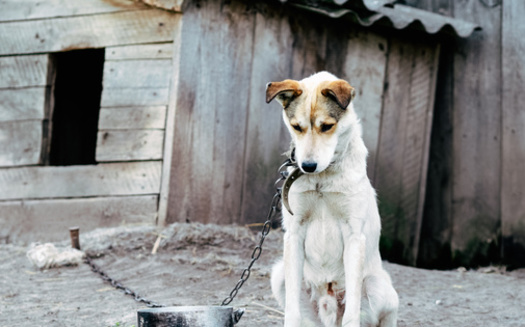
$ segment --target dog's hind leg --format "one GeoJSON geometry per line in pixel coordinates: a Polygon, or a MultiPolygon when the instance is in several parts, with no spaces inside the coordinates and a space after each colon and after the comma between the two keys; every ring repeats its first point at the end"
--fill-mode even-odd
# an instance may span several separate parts
{"type": "Polygon", "coordinates": [[[390,278],[386,272],[387,271],[381,270],[365,278],[364,283],[362,314],[363,326],[395,327],[397,324],[398,296],[392,285],[390,278]]]}
{"type": "MultiPolygon", "coordinates": [[[[284,268],[284,264],[282,260],[279,260],[273,267],[271,277],[271,285],[272,293],[282,309],[285,309],[286,297],[285,287],[284,268]]],[[[320,322],[318,318],[315,310],[316,305],[311,301],[309,296],[305,290],[301,294],[301,305],[300,303],[301,311],[301,327],[315,327],[320,326],[320,322]]]]}

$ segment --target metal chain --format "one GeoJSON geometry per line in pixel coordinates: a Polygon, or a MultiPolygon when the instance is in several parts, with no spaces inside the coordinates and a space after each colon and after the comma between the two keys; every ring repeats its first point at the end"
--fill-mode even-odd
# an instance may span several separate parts
{"type": "MultiPolygon", "coordinates": [[[[223,306],[230,304],[236,296],[240,289],[250,276],[253,265],[259,258],[262,252],[262,246],[266,237],[269,233],[271,229],[272,219],[275,214],[278,210],[278,206],[281,200],[282,190],[280,183],[288,178],[288,167],[295,167],[296,165],[294,158],[293,151],[290,159],[288,159],[280,166],[278,170],[280,177],[275,183],[276,191],[272,199],[269,211],[261,232],[261,237],[259,243],[254,249],[251,256],[251,260],[248,266],[243,270],[239,280],[230,293],[228,297],[226,297],[220,305],[223,306]]],[[[140,296],[134,291],[126,287],[116,280],[110,277],[93,262],[90,257],[86,256],[84,262],[90,266],[93,272],[98,273],[103,280],[109,283],[115,288],[123,291],[127,295],[133,297],[135,301],[143,303],[152,308],[161,307],[165,306],[140,296]]]]}
{"type": "Polygon", "coordinates": [[[286,179],[288,175],[288,172],[286,168],[291,167],[296,165],[294,159],[287,159],[279,168],[278,170],[280,177],[274,184],[276,188],[276,192],[273,197],[267,217],[262,229],[259,243],[254,249],[251,256],[251,260],[249,264],[242,272],[239,280],[230,293],[222,302],[221,307],[231,303],[238,293],[240,289],[250,276],[252,266],[259,258],[262,252],[262,246],[266,237],[269,233],[271,229],[272,219],[274,215],[278,210],[278,205],[280,202],[282,193],[282,189],[279,184],[286,179]]]}
{"type": "Polygon", "coordinates": [[[163,307],[164,306],[155,302],[142,297],[138,294],[130,289],[126,287],[116,280],[110,277],[103,271],[92,261],[90,257],[86,256],[84,262],[90,266],[93,272],[98,273],[103,280],[111,284],[115,288],[123,291],[127,295],[133,297],[135,301],[143,303],[152,308],[163,307]]]}

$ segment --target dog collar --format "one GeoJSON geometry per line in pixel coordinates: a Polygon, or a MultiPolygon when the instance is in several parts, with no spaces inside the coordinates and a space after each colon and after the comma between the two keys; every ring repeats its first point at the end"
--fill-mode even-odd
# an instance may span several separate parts
{"type": "Polygon", "coordinates": [[[283,204],[287,210],[293,216],[293,212],[290,207],[289,202],[289,191],[292,185],[300,176],[304,175],[304,174],[299,167],[296,167],[289,175],[286,179],[283,185],[283,189],[282,198],[283,204]]]}
{"type": "Polygon", "coordinates": [[[282,202],[284,206],[291,215],[294,215],[289,204],[289,192],[292,185],[298,178],[304,174],[298,166],[295,160],[295,147],[291,152],[290,157],[285,164],[285,165],[290,167],[294,167],[294,169],[287,177],[283,185],[282,192],[282,202]]]}

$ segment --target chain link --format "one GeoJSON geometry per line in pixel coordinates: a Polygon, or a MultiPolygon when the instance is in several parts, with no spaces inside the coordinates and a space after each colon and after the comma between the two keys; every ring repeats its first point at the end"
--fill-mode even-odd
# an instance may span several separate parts
{"type": "Polygon", "coordinates": [[[138,294],[132,290],[126,287],[116,280],[110,277],[93,262],[90,257],[86,256],[84,262],[90,266],[93,272],[98,273],[103,280],[111,284],[115,288],[123,291],[125,295],[128,295],[134,298],[135,301],[143,303],[152,308],[163,307],[164,306],[155,302],[142,297],[138,294]]]}
{"type": "Polygon", "coordinates": [[[272,199],[269,211],[262,229],[259,243],[255,247],[252,253],[250,264],[242,272],[239,280],[230,293],[222,302],[221,307],[231,303],[238,293],[240,289],[250,276],[252,266],[259,258],[262,252],[262,246],[266,237],[270,233],[273,217],[278,210],[278,206],[280,202],[282,193],[282,189],[279,184],[286,179],[288,175],[287,167],[295,166],[293,159],[287,159],[279,168],[279,172],[280,178],[275,182],[276,192],[272,199]]]}

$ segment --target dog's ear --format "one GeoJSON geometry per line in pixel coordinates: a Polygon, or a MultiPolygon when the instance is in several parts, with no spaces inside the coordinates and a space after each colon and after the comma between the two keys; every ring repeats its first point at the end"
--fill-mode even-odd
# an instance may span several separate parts
{"type": "Polygon", "coordinates": [[[355,96],[355,89],[347,82],[343,80],[335,80],[337,81],[328,82],[324,85],[322,87],[321,93],[326,97],[330,98],[336,102],[342,109],[346,109],[355,96]]]}
{"type": "Polygon", "coordinates": [[[285,108],[289,105],[292,100],[301,95],[303,91],[300,88],[299,82],[292,80],[288,79],[280,82],[271,82],[266,85],[266,102],[268,103],[277,97],[277,101],[285,108]]]}

